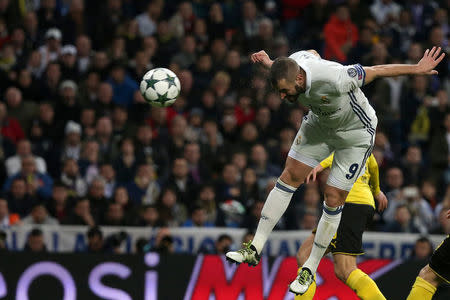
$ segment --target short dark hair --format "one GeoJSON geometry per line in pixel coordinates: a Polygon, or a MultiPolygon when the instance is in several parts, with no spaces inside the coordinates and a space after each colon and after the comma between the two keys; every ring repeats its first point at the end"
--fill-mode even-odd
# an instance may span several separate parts
{"type": "Polygon", "coordinates": [[[38,228],[33,228],[29,235],[33,237],[42,236],[43,234],[42,230],[38,228]]]}
{"type": "Polygon", "coordinates": [[[231,236],[227,234],[222,234],[218,237],[217,242],[221,242],[225,240],[228,240],[233,241],[233,240],[231,236]]]}
{"type": "Polygon", "coordinates": [[[276,59],[275,59],[270,69],[269,78],[271,83],[273,87],[276,87],[279,80],[284,79],[291,81],[295,79],[295,77],[298,73],[299,67],[297,63],[293,59],[286,57],[281,57],[276,59]]]}

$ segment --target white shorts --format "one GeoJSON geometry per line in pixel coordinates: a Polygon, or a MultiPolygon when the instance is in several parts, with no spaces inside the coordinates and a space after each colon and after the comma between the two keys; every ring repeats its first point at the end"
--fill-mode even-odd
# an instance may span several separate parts
{"type": "Polygon", "coordinates": [[[334,131],[320,126],[318,119],[310,113],[303,121],[289,152],[288,156],[311,167],[317,166],[321,161],[329,156],[333,151],[335,152],[330,174],[328,178],[327,184],[343,190],[350,191],[354,183],[365,170],[365,164],[373,149],[375,135],[375,131],[377,120],[373,118],[371,126],[366,128],[358,127],[351,129],[334,131]]]}

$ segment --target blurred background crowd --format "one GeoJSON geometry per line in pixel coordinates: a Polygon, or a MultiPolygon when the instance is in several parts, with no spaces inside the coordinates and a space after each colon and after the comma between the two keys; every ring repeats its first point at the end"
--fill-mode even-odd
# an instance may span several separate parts
{"type": "MultiPolygon", "coordinates": [[[[450,1],[268,0],[185,1],[165,0],[0,0],[0,184],[0,226],[4,228],[22,224],[67,224],[92,226],[91,236],[99,235],[98,225],[162,227],[158,243],[170,243],[169,227],[234,227],[255,230],[265,198],[280,174],[288,152],[308,108],[283,103],[266,80],[267,70],[249,63],[249,54],[264,49],[273,59],[303,49],[315,49],[325,58],[347,64],[358,63],[369,65],[418,62],[427,48],[439,45],[448,54],[438,67],[439,75],[378,79],[363,89],[379,118],[374,154],[379,165],[381,186],[389,200],[388,210],[376,216],[371,230],[395,232],[450,234],[450,221],[445,219],[445,211],[450,208],[450,183],[449,38],[450,27],[448,20],[450,1]],[[137,90],[141,79],[148,70],[156,67],[168,67],[178,75],[182,88],[181,94],[173,106],[166,108],[150,107],[137,90]]],[[[276,229],[311,229],[315,227],[321,210],[325,174],[316,182],[300,188],[276,229]]],[[[29,238],[40,236],[37,229],[29,238]]]]}

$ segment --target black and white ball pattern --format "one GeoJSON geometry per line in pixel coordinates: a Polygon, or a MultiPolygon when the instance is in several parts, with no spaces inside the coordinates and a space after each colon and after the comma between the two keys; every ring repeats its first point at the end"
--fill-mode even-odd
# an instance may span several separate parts
{"type": "Polygon", "coordinates": [[[166,107],[172,105],[175,101],[180,92],[181,88],[179,79],[174,72],[168,69],[164,68],[157,68],[149,71],[145,74],[140,84],[140,89],[141,93],[146,101],[152,105],[162,107],[166,107]]]}

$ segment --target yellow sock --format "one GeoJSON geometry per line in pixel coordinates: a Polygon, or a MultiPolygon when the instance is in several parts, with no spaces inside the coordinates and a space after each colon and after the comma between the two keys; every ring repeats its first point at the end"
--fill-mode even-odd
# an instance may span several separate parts
{"type": "Polygon", "coordinates": [[[421,277],[417,277],[415,282],[407,299],[408,300],[431,300],[433,296],[436,291],[436,287],[431,284],[422,278],[421,277]]]}
{"type": "MultiPolygon", "coordinates": [[[[316,275],[314,275],[314,279],[313,283],[310,286],[306,293],[302,295],[296,295],[294,299],[297,300],[312,300],[315,294],[316,288],[316,275]]],[[[298,272],[302,269],[300,268],[299,267],[298,272]]]]}
{"type": "Polygon", "coordinates": [[[355,291],[358,297],[364,300],[386,300],[386,299],[378,288],[375,282],[366,274],[359,269],[356,269],[351,273],[347,279],[346,284],[348,286],[355,291]]]}

